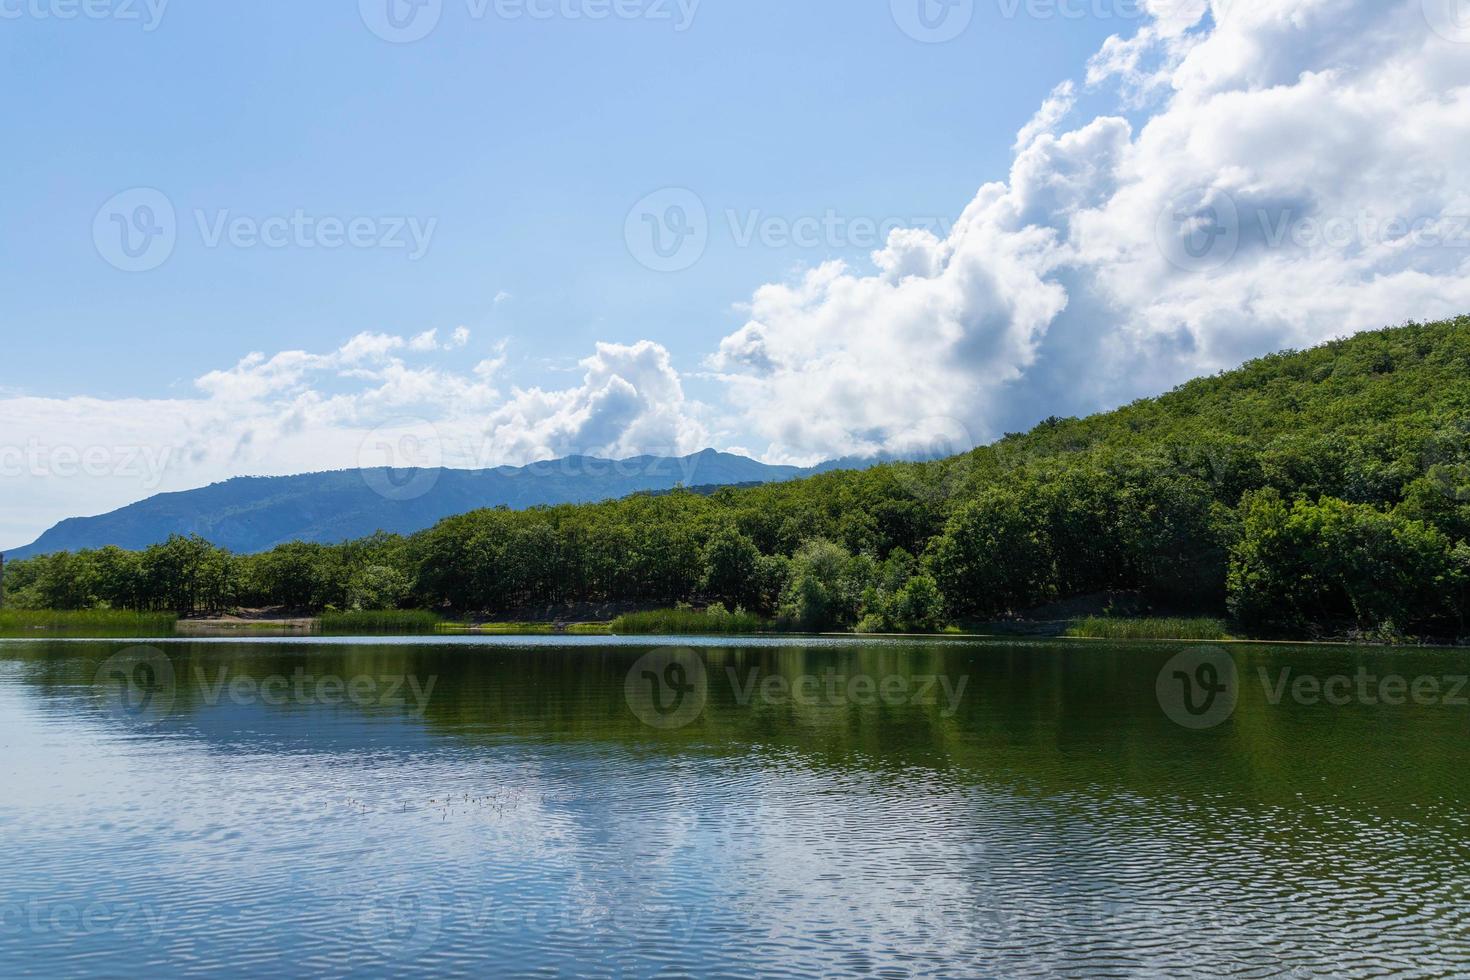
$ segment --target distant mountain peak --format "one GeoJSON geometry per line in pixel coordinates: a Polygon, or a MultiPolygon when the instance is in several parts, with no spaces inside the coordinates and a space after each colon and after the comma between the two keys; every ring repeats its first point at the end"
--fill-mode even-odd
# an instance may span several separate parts
{"type": "Polygon", "coordinates": [[[192,490],[161,493],[104,515],[64,519],[31,544],[6,553],[13,560],[56,551],[73,551],[112,545],[136,550],[167,539],[170,534],[196,534],[238,553],[255,553],[292,540],[333,543],[383,531],[406,534],[427,528],[446,517],[485,507],[505,506],[517,509],[546,504],[584,503],[685,486],[709,487],[786,481],[824,469],[772,465],[710,448],[682,457],[646,455],[616,460],[575,454],[530,464],[478,470],[415,470],[382,468],[332,471],[282,476],[240,476],[192,490]]]}

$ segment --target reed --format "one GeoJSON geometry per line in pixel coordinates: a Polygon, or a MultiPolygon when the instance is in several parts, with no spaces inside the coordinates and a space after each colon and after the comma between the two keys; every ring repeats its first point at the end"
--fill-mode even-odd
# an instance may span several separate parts
{"type": "Polygon", "coordinates": [[[1090,617],[1074,622],[1067,632],[1068,637],[1125,640],[1149,639],[1166,640],[1220,640],[1229,639],[1224,622],[1210,618],[1181,618],[1175,617],[1129,618],[1090,617]]]}
{"type": "Polygon", "coordinates": [[[611,632],[619,635],[681,635],[758,633],[771,630],[770,624],[755,614],[742,611],[728,612],[717,606],[717,611],[698,611],[687,609],[670,609],[624,614],[613,621],[611,632]]]}
{"type": "Polygon", "coordinates": [[[174,614],[105,610],[60,611],[56,610],[0,610],[0,636],[11,637],[57,635],[77,637],[163,637],[173,635],[178,617],[174,614]]]}
{"type": "Polygon", "coordinates": [[[319,627],[322,633],[334,635],[415,635],[436,633],[441,623],[441,617],[427,610],[359,610],[355,611],[329,611],[322,614],[319,620],[319,627]]]}

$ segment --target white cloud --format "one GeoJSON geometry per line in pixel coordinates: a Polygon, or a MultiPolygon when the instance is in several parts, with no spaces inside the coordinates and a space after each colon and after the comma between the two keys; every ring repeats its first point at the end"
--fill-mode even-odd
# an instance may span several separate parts
{"type": "Polygon", "coordinates": [[[503,339],[473,369],[462,373],[432,364],[434,354],[469,342],[468,330],[458,329],[451,344],[439,344],[432,329],[413,338],[364,332],[324,355],[300,351],[247,355],[230,369],[209,372],[196,380],[197,397],[163,399],[36,398],[18,395],[0,396],[0,483],[7,504],[0,516],[0,538],[7,546],[28,542],[61,518],[105,512],[158,492],[187,489],[239,475],[275,475],[379,465],[384,461],[363,450],[375,428],[421,421],[414,430],[438,433],[435,457],[452,467],[468,468],[527,462],[567,453],[695,451],[706,432],[688,417],[697,407],[687,402],[666,350],[655,344],[599,345],[580,386],[564,391],[516,390],[508,400],[491,383],[507,362],[503,339]],[[410,363],[405,356],[430,359],[427,363],[410,363]]]}
{"type": "Polygon", "coordinates": [[[946,240],[917,230],[895,232],[866,273],[835,262],[754,292],[749,322],[723,340],[710,362],[726,383],[742,426],[760,436],[768,458],[809,459],[902,446],[936,418],[949,419],[982,442],[1047,416],[1101,409],[1265,352],[1402,321],[1451,315],[1470,309],[1470,170],[1470,49],[1429,31],[1419,0],[1217,0],[1207,18],[1202,0],[1148,0],[1155,15],[1130,38],[1111,38],[1088,66],[1086,81],[1094,98],[1112,88],[1121,109],[1146,107],[1140,124],[1105,114],[1058,134],[1079,95],[1070,82],[1059,85],[1020,134],[1009,179],[982,187],[946,240]],[[1428,235],[1408,244],[1402,236],[1416,222],[1428,235]]]}
{"type": "Polygon", "coordinates": [[[179,489],[243,473],[284,473],[354,466],[365,434],[389,419],[420,416],[438,428],[447,466],[481,466],[581,453],[615,456],[696,451],[718,436],[773,461],[801,461],[993,438],[1052,414],[1079,414],[1108,407],[1259,354],[1401,321],[1470,311],[1470,48],[1432,32],[1418,0],[1213,0],[1144,0],[1155,15],[1130,36],[1109,39],[1076,80],[1060,83],[1018,135],[1008,177],[982,186],[944,238],[924,228],[896,230],[864,269],[833,261],[753,291],[747,322],[724,338],[708,359],[727,403],[714,412],[688,398],[667,351],[656,343],[599,344],[569,388],[495,387],[508,365],[504,341],[447,370],[435,357],[470,345],[469,331],[357,335],[332,352],[255,353],[198,379],[196,397],[158,400],[0,398],[0,467],[40,453],[53,476],[0,473],[7,501],[0,536],[24,541],[58,518],[107,510],[161,489],[179,489]],[[138,449],[169,458],[161,477],[60,478],[54,475],[57,447],[122,455],[138,449]],[[1067,126],[1080,107],[1112,98],[1117,108],[1067,126]]]}
{"type": "Polygon", "coordinates": [[[1057,85],[1030,121],[1019,131],[1012,149],[1019,151],[1027,147],[1040,135],[1052,133],[1056,127],[1073,109],[1076,99],[1075,83],[1069,79],[1057,85]]]}
{"type": "Polygon", "coordinates": [[[619,458],[642,454],[674,455],[691,453],[707,446],[708,432],[697,419],[699,407],[686,400],[682,384],[665,348],[647,340],[631,345],[598,343],[595,354],[579,363],[585,372],[581,385],[566,390],[516,389],[507,403],[492,413],[485,428],[489,438],[487,455],[498,460],[526,463],[574,454],[619,458]]]}

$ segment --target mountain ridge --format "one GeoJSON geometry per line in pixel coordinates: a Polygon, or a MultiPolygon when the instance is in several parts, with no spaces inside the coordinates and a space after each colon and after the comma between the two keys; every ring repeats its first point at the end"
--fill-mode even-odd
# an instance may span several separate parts
{"type": "Polygon", "coordinates": [[[104,514],[63,519],[30,543],[3,553],[16,561],[58,551],[75,551],[112,545],[135,550],[166,540],[170,534],[196,534],[240,554],[257,553],[294,540],[333,544],[382,531],[405,534],[425,529],[445,517],[487,507],[527,508],[541,505],[597,502],[643,492],[672,490],[679,486],[717,486],[782,482],[856,463],[835,461],[806,467],[767,464],[739,455],[708,449],[681,457],[646,455],[615,459],[576,454],[517,467],[418,470],[381,468],[348,469],[279,476],[240,476],[193,489],[156,494],[104,514]]]}

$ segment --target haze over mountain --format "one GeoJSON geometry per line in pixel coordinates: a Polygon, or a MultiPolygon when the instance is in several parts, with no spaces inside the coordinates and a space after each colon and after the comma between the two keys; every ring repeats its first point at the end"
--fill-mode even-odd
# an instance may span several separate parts
{"type": "Polygon", "coordinates": [[[575,455],[525,466],[477,470],[433,469],[418,470],[360,469],[277,477],[239,477],[191,491],[159,494],[104,515],[63,520],[31,544],[5,553],[11,559],[114,545],[129,549],[143,548],[177,534],[197,534],[236,553],[255,553],[292,540],[333,543],[383,531],[406,534],[427,528],[446,517],[480,508],[502,506],[518,509],[547,504],[595,502],[647,491],[664,491],[680,486],[711,486],[779,482],[838,467],[836,462],[809,468],[769,465],[741,456],[708,450],[683,457],[640,456],[617,461],[575,455]]]}

